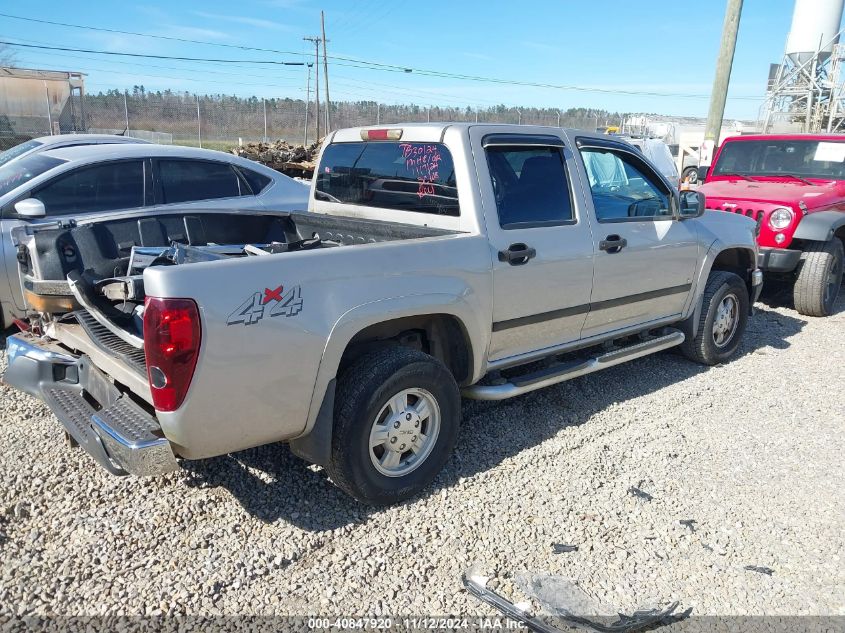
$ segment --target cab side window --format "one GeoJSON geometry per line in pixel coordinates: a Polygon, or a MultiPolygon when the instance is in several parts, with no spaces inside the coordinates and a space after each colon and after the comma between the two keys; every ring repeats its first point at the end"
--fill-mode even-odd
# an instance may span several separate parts
{"type": "Polygon", "coordinates": [[[121,161],[81,168],[65,174],[49,182],[33,192],[32,197],[41,200],[44,204],[48,216],[76,213],[99,212],[144,207],[144,170],[142,161],[121,161]]]}
{"type": "Polygon", "coordinates": [[[494,190],[500,226],[505,230],[541,226],[553,226],[574,222],[572,198],[562,153],[560,147],[529,145],[523,146],[501,145],[492,145],[485,148],[494,190]]]}
{"type": "Polygon", "coordinates": [[[627,152],[606,148],[589,147],[581,150],[586,169],[597,219],[602,222],[647,220],[657,218],[672,217],[670,205],[670,193],[656,175],[654,175],[641,159],[627,152]]]}

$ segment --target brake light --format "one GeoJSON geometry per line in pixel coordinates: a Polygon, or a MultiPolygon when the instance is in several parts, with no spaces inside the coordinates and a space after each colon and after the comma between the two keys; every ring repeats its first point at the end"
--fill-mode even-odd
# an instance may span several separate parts
{"type": "Polygon", "coordinates": [[[146,297],[143,322],[145,353],[148,377],[154,406],[159,411],[174,411],[180,407],[189,388],[199,355],[201,332],[199,313],[196,303],[190,299],[170,299],[146,297]]]}
{"type": "Polygon", "coordinates": [[[360,131],[362,140],[400,140],[402,136],[402,129],[364,129],[360,131]]]}

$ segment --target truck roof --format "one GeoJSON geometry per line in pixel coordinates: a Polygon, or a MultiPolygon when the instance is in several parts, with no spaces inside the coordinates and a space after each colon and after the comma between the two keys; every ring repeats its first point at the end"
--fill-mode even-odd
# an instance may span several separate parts
{"type": "Polygon", "coordinates": [[[623,139],[587,130],[551,126],[474,122],[442,122],[420,123],[393,123],[345,128],[334,132],[329,138],[329,142],[340,142],[361,141],[360,131],[376,129],[399,129],[410,132],[415,132],[414,137],[425,136],[428,142],[441,139],[446,130],[450,128],[464,130],[478,126],[500,128],[502,132],[524,134],[535,134],[539,133],[552,134],[559,134],[561,129],[574,136],[613,140],[625,143],[627,142],[623,139]]]}

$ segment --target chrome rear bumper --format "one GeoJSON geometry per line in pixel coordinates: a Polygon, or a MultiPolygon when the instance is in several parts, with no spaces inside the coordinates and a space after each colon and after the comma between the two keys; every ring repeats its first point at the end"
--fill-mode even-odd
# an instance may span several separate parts
{"type": "Polygon", "coordinates": [[[77,356],[29,334],[17,334],[6,340],[8,367],[3,377],[3,382],[41,399],[48,405],[73,440],[86,450],[98,463],[114,475],[156,475],[174,470],[179,467],[170,444],[163,434],[155,417],[118,390],[91,362],[86,355],[77,356]]]}

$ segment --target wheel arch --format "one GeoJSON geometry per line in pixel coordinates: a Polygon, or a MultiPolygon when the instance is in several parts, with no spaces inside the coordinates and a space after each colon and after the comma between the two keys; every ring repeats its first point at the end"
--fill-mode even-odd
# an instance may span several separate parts
{"type": "Polygon", "coordinates": [[[845,248],[845,222],[843,222],[842,225],[835,229],[834,233],[834,237],[838,238],[843,244],[843,248],[845,248]]]}
{"type": "Polygon", "coordinates": [[[799,223],[793,235],[793,240],[810,241],[828,241],[836,236],[845,241],[845,211],[839,211],[829,210],[811,213],[803,217],[799,223]]]}
{"type": "Polygon", "coordinates": [[[756,267],[756,251],[753,246],[737,244],[733,245],[726,245],[717,241],[712,244],[704,260],[696,282],[690,313],[686,319],[681,323],[681,328],[687,338],[694,338],[697,333],[702,307],[703,298],[707,282],[712,272],[723,271],[735,273],[743,279],[750,297],[753,297],[752,274],[756,267]]]}
{"type": "Polygon", "coordinates": [[[339,372],[354,359],[381,345],[405,345],[425,351],[444,362],[454,375],[458,384],[469,384],[477,380],[484,372],[483,353],[488,343],[471,334],[485,331],[481,319],[464,300],[452,295],[418,295],[379,301],[356,307],[340,317],[333,328],[323,352],[318,371],[306,426],[301,436],[291,441],[290,446],[294,453],[310,462],[324,465],[328,459],[331,443],[336,382],[339,372]],[[407,340],[396,340],[405,335],[407,340]]]}

